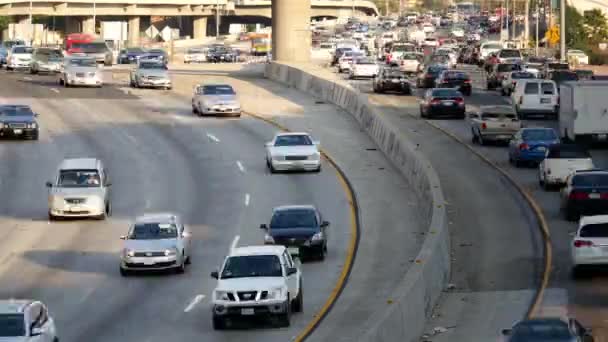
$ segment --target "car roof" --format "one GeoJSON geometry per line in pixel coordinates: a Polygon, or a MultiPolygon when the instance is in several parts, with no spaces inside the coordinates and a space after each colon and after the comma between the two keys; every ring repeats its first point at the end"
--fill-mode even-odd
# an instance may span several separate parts
{"type": "Polygon", "coordinates": [[[94,57],[83,55],[71,55],[67,57],[67,59],[72,60],[94,60],[94,57]]]}
{"type": "Polygon", "coordinates": [[[26,310],[24,309],[33,302],[32,300],[16,299],[9,299],[7,300],[0,300],[0,313],[4,314],[15,313],[22,313],[26,310]]]}
{"type": "Polygon", "coordinates": [[[173,213],[167,212],[159,212],[155,213],[147,213],[139,216],[135,218],[135,223],[175,223],[178,219],[178,215],[173,213]]]}
{"type": "Polygon", "coordinates": [[[580,219],[579,223],[579,227],[582,227],[589,224],[606,223],[608,223],[608,215],[596,215],[592,216],[582,216],[580,219]]]}
{"type": "Polygon", "coordinates": [[[280,211],[292,210],[301,209],[307,209],[316,211],[316,207],[313,205],[284,205],[282,206],[274,207],[273,212],[280,211]]]}
{"type": "Polygon", "coordinates": [[[241,256],[262,255],[280,255],[285,252],[285,247],[281,245],[261,245],[259,246],[250,246],[238,247],[231,249],[229,256],[241,256]]]}
{"type": "Polygon", "coordinates": [[[275,137],[284,136],[294,136],[303,135],[310,136],[310,134],[306,132],[279,132],[281,133],[277,133],[275,137]]]}
{"type": "Polygon", "coordinates": [[[95,158],[70,158],[68,159],[64,159],[60,164],[59,168],[63,170],[84,169],[97,169],[99,160],[95,158]]]}

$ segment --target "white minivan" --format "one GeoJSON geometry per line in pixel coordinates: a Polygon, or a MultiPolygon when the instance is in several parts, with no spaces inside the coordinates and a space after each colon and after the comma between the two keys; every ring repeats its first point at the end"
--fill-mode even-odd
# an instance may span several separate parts
{"type": "Polygon", "coordinates": [[[559,98],[557,86],[555,82],[551,80],[539,79],[522,79],[517,82],[511,98],[514,108],[520,119],[524,119],[529,115],[535,115],[537,114],[557,117],[559,107],[559,98]]]}

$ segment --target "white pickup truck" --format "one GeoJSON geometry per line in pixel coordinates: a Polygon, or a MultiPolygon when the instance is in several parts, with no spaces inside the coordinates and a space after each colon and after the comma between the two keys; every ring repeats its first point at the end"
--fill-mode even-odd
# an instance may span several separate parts
{"type": "Polygon", "coordinates": [[[522,125],[516,114],[510,106],[499,106],[482,106],[478,112],[469,114],[472,136],[472,142],[485,145],[487,141],[500,141],[507,142],[511,140],[512,136],[520,130],[522,125]]]}
{"type": "Polygon", "coordinates": [[[227,320],[241,319],[249,317],[277,317],[281,326],[288,327],[290,324],[291,312],[301,312],[303,308],[302,276],[299,260],[294,261],[285,246],[270,245],[233,248],[225,259],[223,265],[219,271],[213,271],[210,275],[218,281],[212,296],[212,316],[213,328],[217,330],[225,329],[227,320]]]}

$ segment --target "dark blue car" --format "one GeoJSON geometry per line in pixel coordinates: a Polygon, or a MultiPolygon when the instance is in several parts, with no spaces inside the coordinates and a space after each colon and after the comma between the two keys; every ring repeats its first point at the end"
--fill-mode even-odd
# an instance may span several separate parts
{"type": "Polygon", "coordinates": [[[547,151],[551,147],[559,144],[560,142],[559,138],[554,129],[550,128],[542,128],[523,128],[517,133],[513,137],[509,143],[509,161],[519,168],[524,163],[539,163],[545,158],[547,151]]]}
{"type": "Polygon", "coordinates": [[[263,224],[259,227],[266,231],[265,240],[265,244],[274,244],[286,246],[291,254],[296,254],[302,256],[314,256],[321,260],[325,258],[327,251],[327,229],[329,226],[329,222],[323,220],[322,216],[318,210],[312,205],[289,205],[275,208],[269,225],[263,224]]]}
{"type": "Polygon", "coordinates": [[[32,111],[31,107],[24,105],[2,105],[0,108],[0,136],[10,138],[20,138],[25,139],[38,140],[39,134],[39,127],[36,118],[38,115],[32,111]]]}
{"type": "Polygon", "coordinates": [[[121,50],[118,57],[118,64],[127,64],[136,63],[139,58],[147,53],[144,49],[140,48],[127,48],[121,50]]]}

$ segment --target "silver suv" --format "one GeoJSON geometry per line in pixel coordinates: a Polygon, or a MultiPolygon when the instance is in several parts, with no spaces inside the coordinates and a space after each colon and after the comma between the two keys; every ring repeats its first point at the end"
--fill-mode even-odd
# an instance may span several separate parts
{"type": "Polygon", "coordinates": [[[75,159],[66,159],[59,165],[55,180],[45,183],[49,189],[48,205],[49,203],[49,219],[52,220],[59,217],[95,217],[99,219],[105,219],[107,215],[111,215],[110,189],[111,185],[108,173],[100,160],[93,158],[77,158],[75,159]]]}
{"type": "Polygon", "coordinates": [[[47,307],[41,302],[29,300],[0,300],[0,340],[4,342],[59,342],[54,321],[50,316],[47,307]]]}

